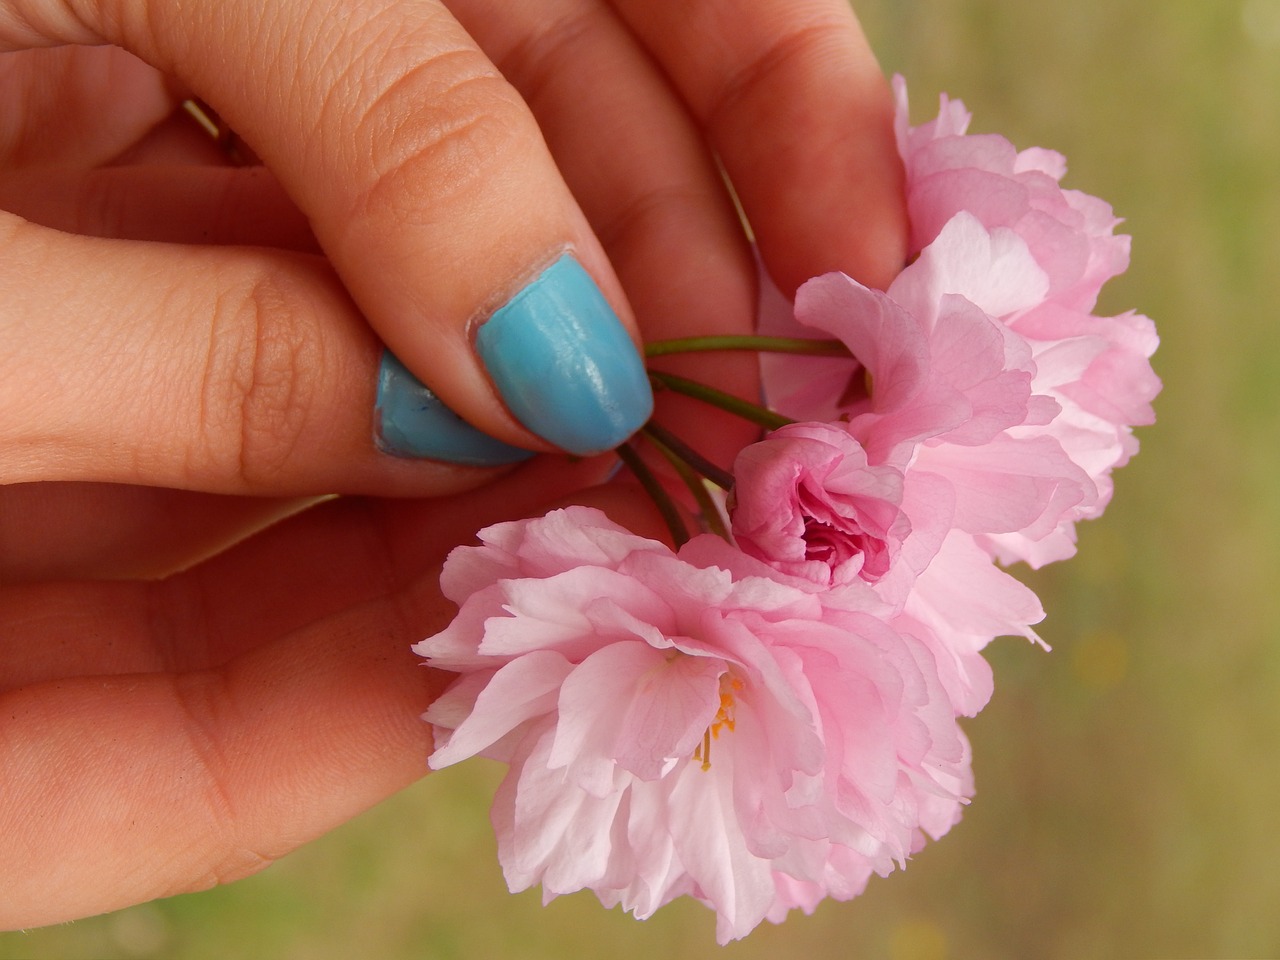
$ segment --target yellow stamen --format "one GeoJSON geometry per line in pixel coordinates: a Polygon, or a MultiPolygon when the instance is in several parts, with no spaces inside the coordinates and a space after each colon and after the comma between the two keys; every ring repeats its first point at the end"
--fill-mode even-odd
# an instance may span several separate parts
{"type": "Polygon", "coordinates": [[[744,682],[728,673],[724,673],[720,679],[720,688],[719,705],[716,715],[704,733],[703,742],[694,750],[693,759],[701,761],[701,767],[705,772],[711,768],[710,756],[712,739],[718,739],[722,728],[733,733],[735,726],[734,710],[735,704],[734,693],[744,689],[744,682]]]}

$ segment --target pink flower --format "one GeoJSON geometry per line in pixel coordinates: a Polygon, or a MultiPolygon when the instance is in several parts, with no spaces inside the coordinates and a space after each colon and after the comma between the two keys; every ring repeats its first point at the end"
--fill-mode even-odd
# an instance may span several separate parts
{"type": "MultiPolygon", "coordinates": [[[[1021,241],[1007,231],[993,234],[965,214],[957,216],[931,246],[881,294],[837,273],[809,280],[797,293],[794,316],[800,325],[825,332],[845,343],[856,361],[849,361],[851,378],[860,375],[875,386],[864,394],[848,389],[837,409],[868,448],[874,462],[895,460],[894,448],[926,441],[979,446],[1013,426],[1054,416],[1057,404],[1032,394],[1034,367],[1030,348],[998,318],[1040,302],[1045,280],[1021,241]]],[[[801,412],[782,407],[786,414],[799,417],[801,412]]]]}
{"type": "Polygon", "coordinates": [[[735,486],[730,511],[734,541],[744,552],[788,574],[803,577],[821,585],[846,583],[856,578],[874,584],[887,574],[912,526],[901,509],[904,476],[894,467],[869,465],[863,447],[846,431],[835,425],[798,422],[775,431],[766,439],[743,449],[734,463],[735,486]]]}
{"type": "Polygon", "coordinates": [[[1129,237],[1112,235],[1118,220],[1107,203],[1081,192],[1062,189],[1059,182],[1066,172],[1065,158],[1052,151],[1034,148],[1019,152],[1006,138],[996,135],[966,135],[971,118],[961,101],[942,96],[938,118],[916,127],[910,127],[906,83],[900,76],[894,78],[898,148],[906,169],[908,213],[911,231],[910,248],[912,255],[928,247],[956,213],[966,212],[990,229],[1007,227],[1023,239],[1049,281],[1045,299],[1086,312],[1092,308],[1102,285],[1128,268],[1129,237]]]}
{"type": "Polygon", "coordinates": [[[1035,305],[1045,289],[1045,278],[1018,237],[1006,229],[992,233],[967,214],[957,215],[916,262],[905,269],[884,294],[837,273],[807,281],[796,294],[794,327],[827,334],[844,342],[855,359],[827,361],[826,399],[791,387],[811,357],[785,357],[766,368],[765,386],[772,405],[786,415],[801,418],[821,412],[847,420],[847,430],[861,443],[871,464],[896,466],[909,483],[917,474],[933,474],[947,481],[954,499],[953,524],[974,537],[1016,536],[1031,541],[1046,537],[1094,506],[1097,494],[1094,481],[1047,428],[1061,412],[1059,401],[1032,388],[1038,373],[1031,346],[1001,319],[1035,305]],[[873,384],[871,390],[856,390],[864,381],[873,384]]]}
{"type": "Polygon", "coordinates": [[[950,531],[926,570],[917,578],[900,615],[891,621],[893,628],[922,640],[934,656],[943,686],[960,715],[974,716],[987,704],[992,692],[991,669],[980,653],[996,636],[1017,635],[1043,643],[1031,626],[1044,618],[1044,611],[1034,592],[992,563],[990,557],[976,543],[974,538],[957,529],[950,531]]]}
{"type": "Polygon", "coordinates": [[[971,788],[968,748],[928,643],[885,624],[884,605],[861,579],[823,590],[774,570],[712,536],[697,537],[677,552],[634,535],[588,508],[569,508],[538,519],[497,525],[481,532],[482,546],[456,549],[446,564],[441,584],[461,610],[446,630],[414,646],[434,666],[462,674],[426,714],[436,734],[435,769],[479,753],[511,764],[492,809],[503,870],[514,891],[541,882],[546,899],[583,888],[644,918],[676,896],[691,895],[715,908],[719,941],[742,937],[763,919],[779,920],[791,907],[809,910],[825,895],[845,899],[859,893],[872,873],[885,874],[954,823],[971,788]]]}
{"type": "Polygon", "coordinates": [[[1022,559],[1036,566],[1074,554],[1074,521],[1100,516],[1111,496],[1111,470],[1124,465],[1137,448],[1131,428],[1155,422],[1151,404],[1162,386],[1148,363],[1159,342],[1151,320],[1132,313],[1110,318],[1090,315],[1102,284],[1128,268],[1129,237],[1113,234],[1119,222],[1106,202],[1080,192],[1060,188],[1067,165],[1060,154],[1038,148],[1018,152],[1004,137],[966,135],[970,118],[962,103],[943,96],[938,118],[914,128],[910,126],[905,82],[899,76],[894,82],[898,100],[897,137],[906,172],[912,252],[926,251],[958,213],[972,216],[990,231],[1009,230],[1021,239],[1048,283],[1039,302],[997,316],[1023,339],[1034,357],[1033,392],[1059,404],[1060,414],[1039,430],[1016,429],[1014,433],[1051,435],[1093,482],[1097,495],[1077,505],[1051,532],[1035,537],[1017,532],[982,537],[985,547],[1004,562],[1022,559]]]}
{"type": "MultiPolygon", "coordinates": [[[[936,120],[911,128],[904,84],[897,78],[899,148],[905,165],[913,259],[883,293],[836,273],[811,279],[788,304],[764,278],[760,326],[765,334],[839,339],[848,357],[761,356],[766,402],[795,421],[740,451],[728,503],[732,541],[699,535],[674,552],[581,506],[482,530],[479,546],[455,549],[441,574],[441,590],[460,607],[451,624],[413,649],[457,678],[425,715],[435,734],[434,769],[480,754],[510,765],[492,810],[503,870],[513,891],[541,883],[546,899],[586,888],[642,918],[684,894],[713,907],[721,943],[829,897],[848,899],[954,825],[972,789],[969,748],[955,718],[978,713],[993,692],[983,648],[997,635],[1035,636],[1043,610],[1033,593],[992,561],[1046,563],[1074,552],[1074,523],[1101,514],[1111,495],[1110,473],[1136,451],[1132,428],[1152,421],[1154,327],[1141,315],[1093,316],[1101,284],[1127,267],[1128,243],[1106,203],[1059,186],[1066,164],[1049,150],[1016,151],[1003,137],[968,135],[964,105],[944,98],[936,120]]],[[[669,452],[724,485],[723,472],[671,442],[669,452]]]]}
{"type": "Polygon", "coordinates": [[[1050,498],[1030,489],[1037,481],[1026,476],[1037,468],[994,444],[989,469],[1004,468],[1014,475],[1008,481],[981,470],[989,462],[985,454],[952,471],[922,455],[905,474],[894,467],[868,465],[864,450],[842,425],[798,423],[781,428],[743,451],[733,467],[736,481],[730,512],[734,542],[742,551],[784,573],[811,581],[814,589],[858,581],[865,582],[884,603],[890,625],[923,641],[933,654],[948,697],[960,714],[974,716],[991,697],[990,669],[979,653],[995,635],[1019,635],[1039,640],[1031,626],[1045,615],[1033,592],[995,567],[964,528],[997,529],[1027,523],[1024,504],[1043,504],[1050,498]],[[974,487],[994,491],[989,498],[964,489],[965,469],[979,473],[974,487]]]}
{"type": "Polygon", "coordinates": [[[1151,321],[1133,314],[1107,318],[1090,315],[1101,284],[1127,266],[1128,238],[1112,235],[1117,221],[1103,202],[1058,186],[1065,167],[1058,155],[1038,149],[1019,153],[1002,137],[965,135],[969,119],[961,104],[944,98],[939,118],[918,128],[908,126],[905,86],[898,78],[898,139],[907,174],[907,194],[915,259],[883,294],[836,273],[811,280],[798,291],[792,320],[774,290],[766,296],[760,324],[765,332],[793,336],[833,335],[849,346],[854,361],[770,356],[762,361],[767,395],[773,407],[796,419],[846,420],[874,464],[910,465],[948,478],[956,491],[956,522],[988,555],[1007,563],[1022,559],[1036,566],[1074,554],[1074,523],[1100,515],[1111,497],[1111,471],[1127,462],[1137,448],[1131,428],[1154,421],[1150,403],[1161,387],[1148,362],[1158,343],[1151,321]]]}

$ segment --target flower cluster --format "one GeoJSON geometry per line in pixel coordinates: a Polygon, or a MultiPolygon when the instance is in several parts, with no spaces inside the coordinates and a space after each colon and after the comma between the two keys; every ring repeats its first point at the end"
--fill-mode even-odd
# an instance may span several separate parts
{"type": "MultiPolygon", "coordinates": [[[[1152,422],[1150,403],[1160,386],[1147,361],[1158,343],[1151,322],[1142,316],[1098,317],[1092,313],[1101,284],[1127,267],[1127,246],[1106,203],[1059,187],[1063,158],[1044,150],[1015,151],[1003,137],[967,135],[964,106],[944,98],[937,120],[910,128],[904,86],[898,79],[900,152],[906,168],[913,259],[886,292],[874,291],[839,273],[814,278],[787,304],[774,291],[761,318],[762,371],[773,430],[740,452],[730,472],[701,470],[725,490],[719,499],[692,481],[710,533],[676,537],[678,548],[635,535],[590,508],[571,508],[482,530],[479,544],[451,554],[440,583],[460,610],[449,627],[413,647],[429,664],[460,675],[426,715],[436,735],[435,769],[479,753],[510,764],[492,808],[502,866],[512,890],[541,883],[546,898],[586,888],[643,918],[676,897],[690,895],[715,908],[721,943],[829,897],[848,899],[954,825],[972,793],[969,746],[956,720],[979,712],[992,693],[991,673],[980,651],[996,635],[1028,636],[1043,614],[1036,596],[997,565],[1020,559],[1036,566],[1073,554],[1075,522],[1099,515],[1110,497],[1110,472],[1134,454],[1133,426],[1152,422]]],[[[655,442],[690,474],[702,466],[654,433],[655,442]]]]}

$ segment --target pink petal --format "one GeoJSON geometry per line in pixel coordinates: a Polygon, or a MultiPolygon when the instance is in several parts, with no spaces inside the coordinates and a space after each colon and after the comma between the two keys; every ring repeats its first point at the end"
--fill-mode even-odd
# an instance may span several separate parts
{"type": "Polygon", "coordinates": [[[726,668],[721,660],[674,654],[635,642],[610,644],[588,657],[565,680],[559,699],[559,722],[548,763],[555,768],[567,767],[569,775],[589,792],[600,794],[612,786],[612,769],[615,764],[643,780],[659,779],[675,761],[690,757],[719,708],[719,678],[726,668]]]}
{"type": "MultiPolygon", "coordinates": [[[[477,697],[471,713],[447,736],[447,740],[434,751],[429,760],[432,769],[438,769],[479,753],[526,721],[546,714],[554,709],[560,687],[572,668],[566,659],[554,652],[541,650],[507,663],[492,676],[477,697]]],[[[447,702],[431,716],[434,723],[448,707],[447,702]]]]}

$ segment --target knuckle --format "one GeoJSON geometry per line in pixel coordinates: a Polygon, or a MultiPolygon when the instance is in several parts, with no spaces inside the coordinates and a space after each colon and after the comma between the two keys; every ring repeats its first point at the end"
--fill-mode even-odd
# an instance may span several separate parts
{"type": "Polygon", "coordinates": [[[799,20],[777,34],[768,45],[740,64],[703,107],[703,114],[710,125],[717,125],[761,95],[770,100],[776,85],[774,81],[781,75],[812,78],[821,77],[820,65],[833,60],[832,51],[847,50],[849,41],[847,24],[841,20],[816,17],[810,21],[799,20]]]}
{"type": "Polygon", "coordinates": [[[182,674],[176,679],[173,689],[180,728],[186,737],[181,765],[186,768],[190,785],[190,821],[196,825],[188,848],[190,868],[173,877],[173,893],[201,890],[242,879],[268,867],[277,857],[251,848],[245,842],[246,811],[237,769],[243,759],[230,755],[222,730],[235,721],[233,701],[224,676],[215,670],[182,674]]]}
{"type": "Polygon", "coordinates": [[[516,38],[509,49],[503,52],[497,62],[502,74],[520,91],[526,102],[536,107],[564,75],[563,65],[567,63],[584,63],[597,39],[600,22],[609,18],[609,13],[592,6],[549,12],[536,29],[516,38]]]}
{"type": "Polygon", "coordinates": [[[509,167],[521,143],[534,134],[532,118],[519,94],[477,53],[459,50],[417,65],[384,88],[366,111],[360,125],[360,139],[368,146],[365,155],[371,159],[364,188],[355,192],[355,215],[414,222],[437,217],[441,204],[470,199],[492,182],[494,171],[509,167]]]}
{"type": "Polygon", "coordinates": [[[178,729],[183,736],[180,764],[188,769],[193,787],[189,795],[199,807],[199,821],[206,833],[206,843],[223,844],[234,839],[240,812],[230,772],[233,768],[218,731],[226,710],[227,690],[221,675],[215,671],[183,673],[175,678],[172,689],[178,729]]]}
{"type": "Polygon", "coordinates": [[[209,455],[222,460],[221,472],[248,488],[271,487],[289,468],[308,423],[314,397],[315,372],[323,367],[323,349],[316,318],[297,280],[283,272],[264,271],[238,294],[225,294],[216,308],[211,333],[210,358],[202,400],[199,436],[205,437],[209,455]]]}
{"type": "Polygon", "coordinates": [[[628,252],[631,247],[664,249],[669,237],[673,243],[678,238],[689,234],[709,205],[707,192],[690,183],[668,183],[650,184],[621,201],[603,217],[595,231],[607,250],[628,252]]]}

